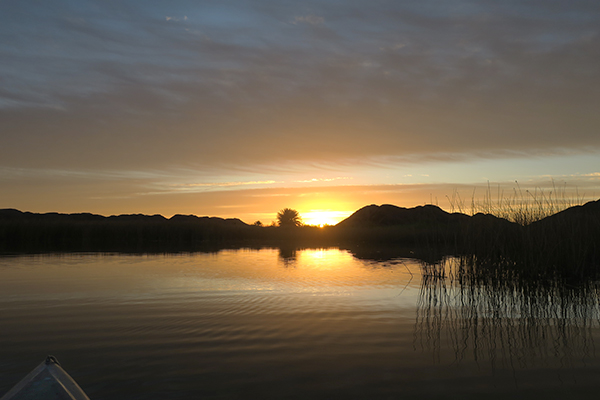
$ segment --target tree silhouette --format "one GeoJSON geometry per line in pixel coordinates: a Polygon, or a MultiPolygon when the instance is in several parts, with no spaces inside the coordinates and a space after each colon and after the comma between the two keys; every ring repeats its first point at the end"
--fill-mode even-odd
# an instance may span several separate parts
{"type": "Polygon", "coordinates": [[[279,226],[298,226],[302,225],[301,218],[297,210],[292,209],[288,208],[284,208],[277,213],[277,219],[279,226]]]}

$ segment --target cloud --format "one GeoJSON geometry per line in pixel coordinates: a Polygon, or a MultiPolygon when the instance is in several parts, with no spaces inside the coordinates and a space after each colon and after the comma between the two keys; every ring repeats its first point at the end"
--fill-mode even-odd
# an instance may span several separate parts
{"type": "Polygon", "coordinates": [[[350,180],[354,178],[350,177],[335,177],[333,178],[315,178],[303,180],[296,180],[293,182],[298,183],[312,183],[327,182],[331,182],[341,180],[350,180]]]}
{"type": "Polygon", "coordinates": [[[223,187],[236,186],[247,185],[268,184],[272,184],[277,182],[272,180],[268,180],[266,181],[260,181],[238,182],[228,182],[206,183],[183,184],[177,185],[173,186],[192,187],[223,187]]]}
{"type": "Polygon", "coordinates": [[[182,167],[215,168],[239,168],[286,163],[352,163],[393,158],[416,162],[460,154],[466,158],[501,153],[537,154],[566,148],[575,151],[599,150],[600,57],[599,12],[595,2],[582,1],[571,4],[567,14],[553,2],[488,1],[393,3],[354,2],[344,7],[322,1],[274,7],[275,2],[264,0],[250,3],[238,2],[195,5],[179,2],[163,6],[143,6],[132,0],[119,5],[82,2],[80,7],[43,5],[27,14],[28,7],[14,3],[15,10],[0,17],[0,32],[8,44],[0,49],[2,85],[0,93],[0,117],[3,123],[3,143],[0,154],[3,165],[18,167],[94,169],[108,167],[134,169],[182,167]],[[171,22],[186,20],[185,27],[171,22]]]}
{"type": "Polygon", "coordinates": [[[306,15],[304,16],[296,16],[293,21],[292,24],[306,23],[306,24],[313,25],[319,25],[324,24],[325,20],[324,18],[319,16],[313,15],[306,15]]]}
{"type": "Polygon", "coordinates": [[[259,186],[272,185],[278,183],[282,183],[272,180],[266,180],[262,181],[246,181],[224,182],[198,183],[176,184],[166,184],[162,189],[163,193],[176,192],[188,192],[212,190],[221,190],[229,188],[234,188],[242,186],[259,186]]]}
{"type": "Polygon", "coordinates": [[[187,15],[182,18],[175,17],[169,16],[165,16],[165,20],[168,21],[172,21],[176,22],[187,21],[188,19],[187,15]]]}

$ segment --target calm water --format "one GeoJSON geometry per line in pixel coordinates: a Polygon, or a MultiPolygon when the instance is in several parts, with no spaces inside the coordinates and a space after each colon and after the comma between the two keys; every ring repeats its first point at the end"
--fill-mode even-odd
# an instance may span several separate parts
{"type": "Polygon", "coordinates": [[[50,353],[56,356],[92,399],[238,398],[309,399],[354,398],[358,399],[493,398],[597,398],[600,387],[600,361],[595,346],[600,343],[598,300],[596,291],[526,290],[511,286],[459,285],[437,277],[415,260],[398,258],[385,261],[361,260],[346,251],[335,249],[289,252],[268,249],[223,251],[215,254],[153,255],[113,255],[75,254],[0,258],[0,395],[5,392],[50,353]]]}

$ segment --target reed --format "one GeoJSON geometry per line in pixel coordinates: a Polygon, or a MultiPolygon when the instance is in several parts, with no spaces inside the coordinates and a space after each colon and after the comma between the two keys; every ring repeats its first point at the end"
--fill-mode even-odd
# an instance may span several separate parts
{"type": "Polygon", "coordinates": [[[537,187],[531,189],[523,189],[517,180],[515,186],[507,190],[500,185],[493,189],[489,182],[482,196],[478,197],[474,188],[469,203],[455,190],[451,196],[445,196],[449,204],[450,212],[456,212],[471,215],[479,213],[488,214],[525,226],[555,214],[571,207],[584,204],[586,195],[581,195],[577,189],[572,190],[568,188],[566,183],[558,187],[552,179],[551,183],[552,189],[548,190],[537,187]]]}
{"type": "Polygon", "coordinates": [[[588,202],[583,206],[585,196],[580,196],[577,190],[568,190],[566,184],[558,188],[553,181],[551,190],[536,189],[530,190],[522,189],[517,181],[508,195],[499,185],[494,191],[489,184],[482,198],[476,199],[474,190],[468,208],[463,198],[456,192],[448,198],[451,210],[475,215],[482,214],[492,215],[512,222],[516,226],[501,232],[497,229],[482,229],[474,224],[466,227],[454,253],[462,257],[461,276],[475,277],[479,276],[491,279],[517,279],[531,281],[549,281],[557,279],[579,285],[583,282],[600,278],[600,202],[588,202]]]}
{"type": "Polygon", "coordinates": [[[524,368],[547,363],[553,360],[570,363],[590,357],[593,352],[592,328],[597,328],[600,315],[600,288],[598,283],[589,282],[577,287],[564,283],[560,278],[538,281],[518,279],[516,271],[500,268],[482,270],[472,257],[449,257],[438,263],[422,265],[423,277],[417,305],[415,328],[415,344],[439,357],[443,344],[451,343],[457,363],[466,358],[472,358],[481,362],[485,360],[495,367],[524,368]]]}

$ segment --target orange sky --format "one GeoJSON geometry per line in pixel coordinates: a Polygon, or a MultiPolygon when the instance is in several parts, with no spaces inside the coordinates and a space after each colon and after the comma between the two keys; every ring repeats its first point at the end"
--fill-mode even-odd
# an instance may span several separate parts
{"type": "Polygon", "coordinates": [[[600,176],[577,178],[571,178],[571,182],[579,182],[579,187],[549,180],[534,182],[493,184],[397,184],[283,187],[267,188],[236,188],[225,190],[200,191],[183,193],[175,192],[136,193],[113,191],[113,187],[101,189],[92,184],[85,197],[81,197],[79,184],[71,190],[54,190],[47,188],[29,187],[30,195],[23,197],[23,190],[2,195],[9,204],[19,204],[21,210],[39,212],[57,211],[66,213],[79,212],[92,212],[105,215],[133,213],[160,214],[169,217],[175,214],[189,214],[239,218],[248,224],[259,220],[264,224],[275,222],[277,210],[287,207],[298,209],[305,224],[335,224],[361,207],[371,204],[393,204],[404,207],[434,203],[449,211],[471,212],[471,200],[482,201],[490,193],[495,203],[512,198],[519,189],[518,198],[529,198],[528,190],[540,199],[544,196],[565,197],[570,201],[595,199],[600,192],[597,187],[600,176]]]}

